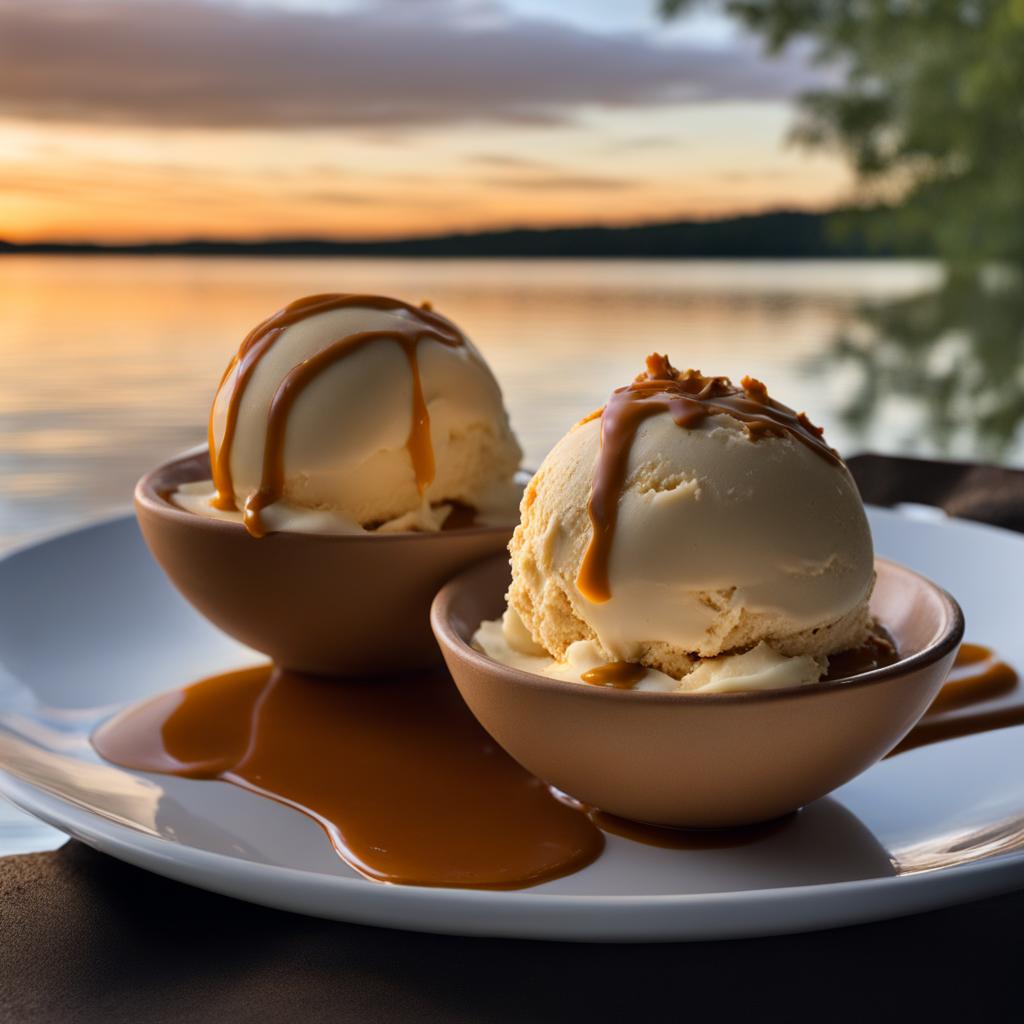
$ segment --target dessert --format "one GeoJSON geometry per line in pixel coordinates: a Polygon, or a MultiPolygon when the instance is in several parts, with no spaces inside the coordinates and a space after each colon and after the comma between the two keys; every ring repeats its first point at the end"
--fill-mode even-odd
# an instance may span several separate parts
{"type": "MultiPolygon", "coordinates": [[[[472,624],[481,618],[464,599],[483,569],[489,613],[504,584],[501,555],[512,526],[436,533],[453,518],[445,504],[486,508],[490,495],[507,492],[519,454],[491,372],[453,324],[427,309],[371,296],[330,295],[298,301],[255,328],[226,372],[211,417],[212,481],[193,483],[208,468],[205,451],[174,460],[141,480],[135,495],[143,534],[175,583],[214,622],[276,662],[215,676],[134,705],[103,724],[91,738],[103,759],[136,770],[230,783],[309,815],[352,869],[379,882],[505,889],[525,887],[577,871],[601,855],[606,831],[660,847],[689,848],[695,840],[651,826],[746,824],[777,816],[820,796],[888,751],[935,694],[963,630],[955,602],[907,570],[880,562],[876,608],[891,617],[893,601],[918,593],[923,615],[893,620],[906,646],[922,655],[894,686],[830,687],[816,694],[779,694],[739,703],[627,695],[555,684],[509,686],[509,672],[467,647],[472,624]],[[434,599],[435,631],[455,678],[426,672],[424,609],[443,580],[453,578],[434,599]],[[220,517],[242,523],[255,537],[280,529],[278,539],[259,544],[220,517]],[[198,512],[191,516],[167,505],[167,497],[198,512]]],[[[523,521],[512,542],[514,578],[504,623],[484,624],[476,638],[542,672],[606,686],[677,691],[789,686],[820,677],[837,649],[843,671],[887,656],[866,608],[874,579],[870,535],[849,474],[809,421],[771,400],[762,385],[675,371],[664,357],[650,357],[648,371],[572,431],[547,459],[522,501],[523,521]]]]}
{"type": "Polygon", "coordinates": [[[845,465],[810,420],[771,398],[762,383],[746,377],[738,387],[726,378],[676,370],[664,356],[652,355],[643,374],[613,393],[606,407],[581,421],[550,452],[523,495],[520,523],[510,543],[512,578],[504,620],[482,623],[473,641],[495,660],[556,678],[642,690],[713,692],[790,687],[817,681],[829,673],[829,656],[858,650],[861,669],[893,660],[894,653],[868,611],[874,576],[872,540],[860,496],[845,465]]]}
{"type": "Polygon", "coordinates": [[[512,522],[520,493],[513,479],[521,457],[496,380],[477,349],[455,324],[431,308],[374,295],[324,294],[298,299],[250,330],[223,376],[210,413],[209,440],[212,480],[183,483],[169,497],[176,505],[198,514],[243,522],[253,537],[276,531],[320,533],[435,531],[450,523],[453,509],[469,507],[480,524],[512,522]]]}

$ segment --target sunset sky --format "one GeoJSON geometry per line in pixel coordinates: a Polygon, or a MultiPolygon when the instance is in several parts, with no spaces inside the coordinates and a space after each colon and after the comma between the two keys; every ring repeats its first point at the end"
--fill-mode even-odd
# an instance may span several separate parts
{"type": "Polygon", "coordinates": [[[124,240],[288,236],[377,237],[527,225],[618,223],[833,204],[847,194],[849,183],[838,158],[809,154],[784,144],[796,93],[823,80],[799,52],[768,61],[757,44],[708,7],[670,26],[658,21],[650,0],[0,0],[0,239],[124,240]]]}

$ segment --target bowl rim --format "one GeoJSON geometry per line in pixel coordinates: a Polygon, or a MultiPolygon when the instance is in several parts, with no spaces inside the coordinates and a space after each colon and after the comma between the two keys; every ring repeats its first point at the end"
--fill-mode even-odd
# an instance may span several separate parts
{"type": "MultiPolygon", "coordinates": [[[[241,523],[200,515],[175,506],[162,495],[156,484],[158,478],[190,463],[205,467],[205,475],[194,476],[196,481],[209,479],[208,448],[204,445],[177,454],[153,467],[141,476],[134,487],[134,501],[136,509],[187,527],[244,538],[250,536],[241,523]]],[[[495,535],[507,535],[515,528],[515,521],[502,525],[485,525],[431,532],[421,531],[342,533],[307,533],[296,531],[274,531],[259,539],[261,543],[273,542],[275,538],[301,538],[304,543],[329,544],[364,543],[371,539],[376,544],[422,542],[429,539],[495,535]]],[[[180,482],[191,482],[187,476],[180,482]]]]}
{"type": "Polygon", "coordinates": [[[503,675],[513,682],[530,688],[576,695],[579,699],[641,701],[685,706],[730,703],[751,703],[805,698],[896,680],[940,661],[960,646],[966,622],[960,605],[946,590],[925,576],[895,561],[875,556],[875,563],[914,579],[938,598],[945,611],[946,623],[941,633],[926,647],[892,664],[853,676],[788,688],[720,693],[687,693],[631,690],[594,686],[544,676],[500,663],[472,647],[457,631],[451,622],[451,610],[458,594],[468,585],[470,578],[492,572],[500,559],[507,565],[507,558],[495,556],[468,568],[451,579],[439,591],[432,602],[430,618],[432,629],[442,650],[486,673],[503,675]]]}

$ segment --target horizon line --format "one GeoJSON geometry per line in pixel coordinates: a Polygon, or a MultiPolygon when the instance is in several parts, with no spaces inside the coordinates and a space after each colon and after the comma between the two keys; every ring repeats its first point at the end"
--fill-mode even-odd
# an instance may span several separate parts
{"type": "Polygon", "coordinates": [[[669,229],[675,227],[710,227],[776,218],[781,216],[819,220],[846,214],[868,214],[879,211],[879,206],[845,204],[825,209],[816,209],[785,206],[756,211],[709,217],[692,217],[676,216],[668,219],[646,220],[623,224],[608,224],[597,222],[544,226],[520,225],[463,230],[459,229],[400,236],[268,235],[250,238],[236,236],[198,235],[166,239],[153,238],[140,240],[69,239],[65,237],[40,238],[17,242],[0,235],[0,250],[28,250],[45,248],[126,251],[159,248],[181,248],[193,246],[262,247],[297,245],[373,248],[511,236],[571,234],[584,232],[618,234],[654,229],[669,229]]]}

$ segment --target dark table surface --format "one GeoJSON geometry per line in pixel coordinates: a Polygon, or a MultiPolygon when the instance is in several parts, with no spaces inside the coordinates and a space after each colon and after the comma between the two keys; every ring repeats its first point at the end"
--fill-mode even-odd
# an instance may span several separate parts
{"type": "MultiPolygon", "coordinates": [[[[817,933],[755,940],[657,945],[596,945],[441,937],[320,921],[241,903],[142,872],[73,841],[56,851],[0,859],[0,1022],[219,1022],[234,1021],[483,1022],[684,1020],[698,1015],[775,1020],[917,1020],[957,1014],[968,1020],[1022,1013],[1013,998],[1024,912],[1024,892],[903,919],[817,933]]],[[[957,514],[1024,530],[1024,474],[998,468],[865,456],[850,461],[866,500],[882,504],[911,501],[938,505],[957,514]]]]}
{"type": "Polygon", "coordinates": [[[501,1022],[686,1020],[710,1011],[730,1022],[742,1014],[756,1020],[861,1020],[926,1019],[929,1010],[962,1014],[965,1022],[1009,999],[1019,962],[1024,893],[888,922],[781,938],[663,945],[594,945],[443,937],[320,921],[240,903],[145,873],[73,842],[54,853],[8,858],[0,872],[0,1018],[5,1021],[174,1022],[289,1021],[301,1022],[501,1022]]]}

